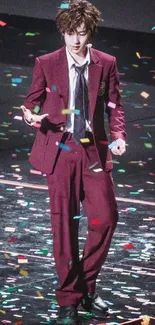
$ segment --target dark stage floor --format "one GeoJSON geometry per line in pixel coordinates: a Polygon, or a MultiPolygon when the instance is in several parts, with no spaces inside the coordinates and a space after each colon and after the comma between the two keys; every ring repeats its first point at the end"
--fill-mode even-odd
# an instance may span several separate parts
{"type": "MultiPolygon", "coordinates": [[[[31,19],[0,15],[0,20],[7,22],[6,26],[0,26],[1,34],[0,40],[1,66],[0,83],[1,87],[0,106],[0,140],[1,144],[0,161],[0,188],[1,216],[0,239],[0,322],[6,324],[26,325],[35,324],[54,324],[58,307],[56,303],[54,290],[58,283],[52,253],[52,240],[49,209],[49,201],[45,175],[36,174],[28,159],[36,131],[23,123],[18,117],[21,116],[20,107],[28,91],[31,80],[33,63],[35,57],[57,49],[62,43],[53,23],[31,19]]],[[[98,292],[107,302],[110,308],[110,315],[107,319],[95,321],[81,309],[80,314],[84,324],[101,324],[105,323],[113,325],[144,315],[155,316],[155,171],[155,47],[155,39],[154,35],[118,31],[101,28],[95,43],[95,47],[117,57],[121,84],[121,91],[126,117],[128,138],[126,154],[121,157],[114,157],[114,168],[113,175],[120,216],[118,224],[107,260],[101,271],[98,281],[98,292]]],[[[87,220],[84,214],[80,221],[80,228],[79,239],[81,252],[86,237],[87,227],[87,220]]]]}

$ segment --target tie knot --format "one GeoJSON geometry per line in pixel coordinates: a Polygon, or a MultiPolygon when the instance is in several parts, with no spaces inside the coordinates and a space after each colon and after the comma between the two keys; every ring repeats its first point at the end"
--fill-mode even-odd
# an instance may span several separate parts
{"type": "Polygon", "coordinates": [[[73,65],[75,69],[78,74],[84,74],[84,71],[88,63],[87,61],[84,65],[80,66],[76,66],[75,64],[73,65]]]}

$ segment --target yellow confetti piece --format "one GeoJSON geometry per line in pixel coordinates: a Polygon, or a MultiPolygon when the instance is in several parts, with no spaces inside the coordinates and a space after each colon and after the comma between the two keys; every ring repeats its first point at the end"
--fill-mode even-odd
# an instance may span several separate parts
{"type": "Polygon", "coordinates": [[[6,314],[6,311],[2,310],[0,310],[0,313],[5,314],[6,314]]]}
{"type": "Polygon", "coordinates": [[[140,60],[141,56],[140,58],[140,53],[138,52],[136,52],[136,55],[140,60]]]}
{"type": "Polygon", "coordinates": [[[43,299],[44,299],[44,298],[40,291],[37,290],[36,292],[39,297],[43,299]]]}
{"type": "Polygon", "coordinates": [[[132,64],[133,67],[138,68],[139,66],[140,65],[132,64]]]}
{"type": "Polygon", "coordinates": [[[148,316],[142,316],[139,318],[142,318],[141,325],[149,325],[150,321],[150,317],[148,316]]]}
{"type": "Polygon", "coordinates": [[[28,276],[29,275],[27,271],[23,270],[19,270],[21,271],[19,273],[24,276],[28,276]]]}
{"type": "Polygon", "coordinates": [[[63,115],[67,114],[71,114],[72,112],[72,110],[68,109],[63,109],[62,112],[63,115]]]}
{"type": "Polygon", "coordinates": [[[140,95],[146,99],[150,96],[149,94],[143,91],[143,93],[142,91],[140,95]]]}
{"type": "Polygon", "coordinates": [[[80,139],[80,142],[85,143],[89,143],[90,141],[90,139],[88,138],[84,138],[80,139]]]}

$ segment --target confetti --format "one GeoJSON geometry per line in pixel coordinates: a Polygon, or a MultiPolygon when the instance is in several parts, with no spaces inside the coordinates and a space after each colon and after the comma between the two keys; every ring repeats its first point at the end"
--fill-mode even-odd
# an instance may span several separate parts
{"type": "Polygon", "coordinates": [[[84,138],[80,139],[80,142],[83,143],[89,143],[90,141],[90,139],[88,138],[84,138]]]}
{"type": "Polygon", "coordinates": [[[5,25],[6,27],[7,23],[1,20],[0,21],[0,26],[4,27],[5,25]]]}
{"type": "Polygon", "coordinates": [[[94,172],[100,172],[104,170],[100,168],[99,168],[97,169],[93,169],[94,172]]]}
{"type": "Polygon", "coordinates": [[[6,311],[0,309],[0,313],[5,314],[6,314],[6,311]]]}
{"type": "Polygon", "coordinates": [[[129,244],[125,244],[124,243],[123,248],[128,249],[134,249],[134,245],[131,243],[127,243],[129,244]]]}
{"type": "Polygon", "coordinates": [[[44,299],[44,298],[40,291],[37,291],[37,294],[39,298],[44,299]]]}
{"type": "Polygon", "coordinates": [[[63,109],[61,113],[64,115],[67,114],[71,114],[72,112],[72,110],[68,109],[63,109]]]}
{"type": "Polygon", "coordinates": [[[140,59],[141,57],[139,52],[136,52],[136,56],[140,59]]]}
{"type": "Polygon", "coordinates": [[[152,149],[153,147],[154,146],[150,143],[144,143],[144,146],[149,149],[152,149]]]}
{"type": "Polygon", "coordinates": [[[149,94],[143,91],[142,93],[141,91],[141,96],[145,98],[146,100],[150,95],[149,94]]]}
{"type": "Polygon", "coordinates": [[[12,78],[11,81],[12,79],[12,83],[14,83],[18,84],[22,83],[22,78],[12,78]]]}
{"type": "Polygon", "coordinates": [[[49,92],[50,94],[51,90],[50,89],[46,87],[46,92],[49,92]]]}
{"type": "Polygon", "coordinates": [[[108,102],[108,107],[110,107],[114,109],[116,108],[116,104],[111,102],[108,102]]]}
{"type": "Polygon", "coordinates": [[[21,116],[15,116],[14,119],[17,120],[23,120],[23,117],[21,116]]]}
{"type": "Polygon", "coordinates": [[[28,272],[24,270],[20,270],[19,274],[24,276],[27,277],[28,276],[28,272]]]}
{"type": "Polygon", "coordinates": [[[79,219],[83,217],[83,215],[79,215],[81,216],[74,216],[73,219],[79,219]]]}
{"type": "Polygon", "coordinates": [[[78,115],[80,115],[80,110],[78,109],[74,109],[73,112],[73,114],[78,115]]]}
{"type": "Polygon", "coordinates": [[[69,9],[69,3],[62,3],[60,6],[61,9],[69,9]]]}
{"type": "Polygon", "coordinates": [[[115,146],[117,145],[117,141],[113,141],[112,143],[108,145],[108,148],[111,149],[115,146]]]}
{"type": "Polygon", "coordinates": [[[37,33],[28,32],[24,35],[26,36],[30,36],[33,37],[37,35],[37,33]]]}
{"type": "Polygon", "coordinates": [[[99,225],[100,223],[100,221],[96,219],[92,219],[91,222],[92,225],[99,225]]]}
{"type": "Polygon", "coordinates": [[[18,264],[23,264],[28,263],[28,259],[26,257],[22,256],[18,256],[18,264]]]}
{"type": "Polygon", "coordinates": [[[89,166],[89,169],[93,169],[98,163],[99,162],[95,162],[93,165],[89,166]]]}
{"type": "Polygon", "coordinates": [[[66,145],[65,144],[60,142],[58,145],[56,142],[56,146],[57,144],[59,148],[67,151],[71,151],[71,150],[70,146],[66,145]]]}
{"type": "Polygon", "coordinates": [[[8,232],[15,232],[16,228],[10,227],[5,227],[5,231],[8,232]]]}
{"type": "Polygon", "coordinates": [[[42,172],[37,170],[30,169],[30,174],[38,175],[42,175],[42,172]]]}
{"type": "Polygon", "coordinates": [[[33,113],[38,114],[40,111],[40,107],[37,105],[36,105],[33,110],[33,113]]]}
{"type": "Polygon", "coordinates": [[[56,85],[52,85],[52,89],[51,89],[54,94],[57,90],[57,89],[56,85]]]}

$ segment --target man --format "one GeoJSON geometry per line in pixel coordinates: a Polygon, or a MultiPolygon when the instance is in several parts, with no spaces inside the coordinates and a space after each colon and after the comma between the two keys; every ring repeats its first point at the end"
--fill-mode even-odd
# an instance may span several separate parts
{"type": "Polygon", "coordinates": [[[120,98],[117,66],[115,57],[91,48],[90,42],[97,28],[100,17],[100,13],[92,4],[85,0],[77,0],[63,6],[58,10],[56,21],[58,29],[64,37],[65,46],[55,52],[36,58],[31,87],[22,107],[25,121],[31,125],[39,122],[40,126],[31,152],[30,161],[34,167],[47,174],[50,202],[53,239],[53,249],[60,286],[56,290],[56,298],[60,307],[56,324],[65,324],[67,318],[67,324],[78,324],[77,307],[81,302],[84,309],[93,313],[94,317],[105,315],[108,309],[107,305],[96,292],[96,279],[106,258],[114,231],[117,223],[118,214],[111,175],[112,165],[111,150],[114,155],[122,155],[125,151],[125,135],[124,114],[120,98]],[[88,218],[88,232],[84,249],[83,256],[80,261],[78,246],[78,229],[80,210],[80,200],[88,218]],[[110,151],[104,125],[104,104],[109,120],[111,139],[110,151]]]}

